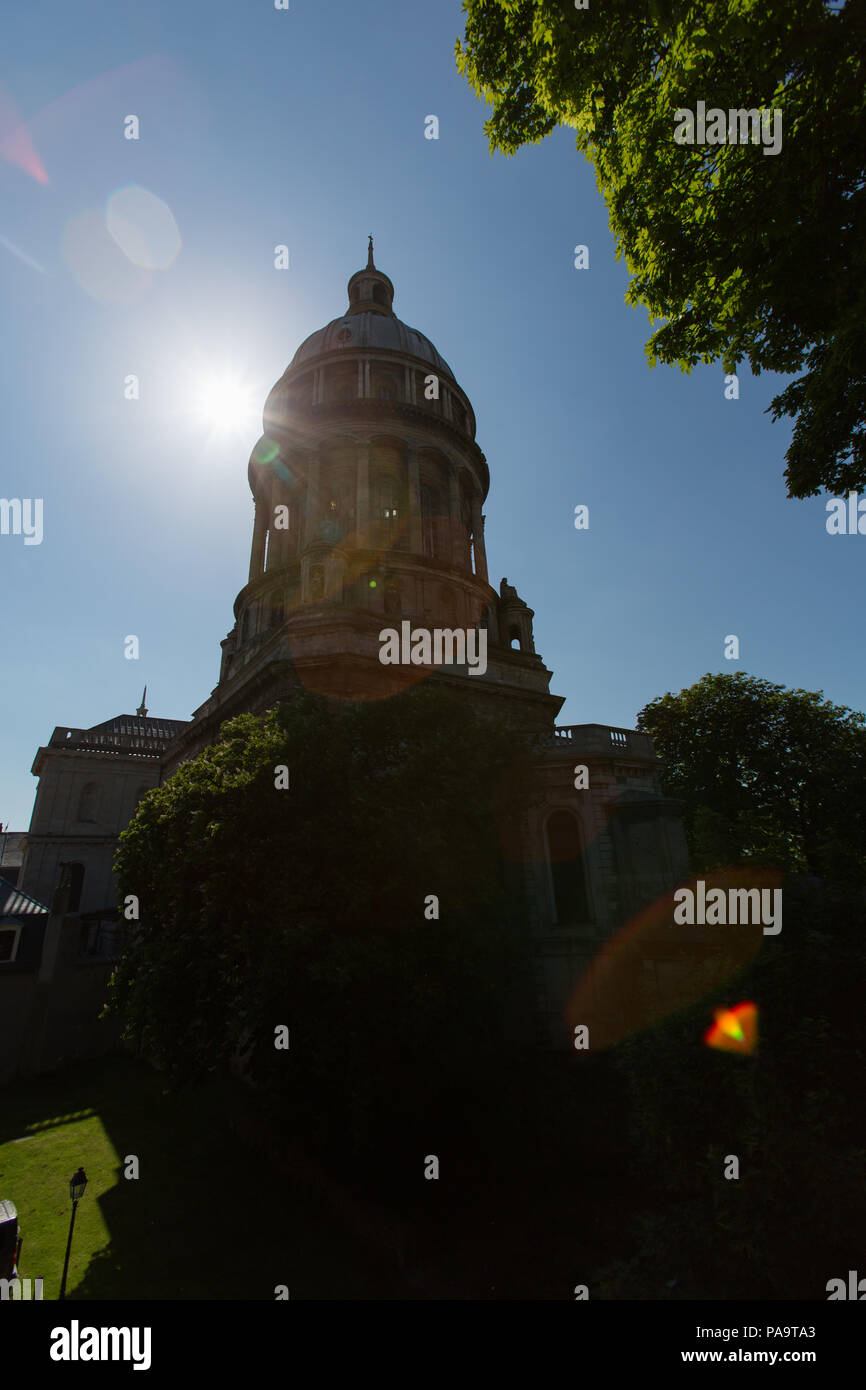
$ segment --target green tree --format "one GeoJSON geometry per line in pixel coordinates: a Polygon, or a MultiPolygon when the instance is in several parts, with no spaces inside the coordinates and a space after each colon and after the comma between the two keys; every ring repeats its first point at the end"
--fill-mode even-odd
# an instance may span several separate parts
{"type": "Polygon", "coordinates": [[[856,1266],[866,1229],[866,1200],[862,1179],[866,1148],[866,1126],[861,1098],[866,1029],[860,995],[866,955],[863,889],[791,880],[785,883],[785,926],[779,937],[765,940],[756,959],[735,977],[715,986],[704,1000],[618,1046],[613,1060],[627,1088],[633,1182],[643,1187],[645,1204],[632,1233],[632,1253],[599,1275],[600,1296],[621,1299],[823,1299],[827,1280],[856,1266]],[[738,1056],[709,1049],[702,1040],[717,1005],[726,1008],[745,999],[757,1004],[759,1042],[754,1055],[738,1056]],[[725,1155],[739,1157],[740,1179],[723,1178],[725,1155]]]}
{"type": "Polygon", "coordinates": [[[638,713],[637,728],[650,734],[664,763],[665,792],[682,800],[685,829],[695,869],[701,871],[749,860],[795,872],[861,882],[866,867],[866,814],[862,791],[866,768],[866,716],[824,700],[821,693],[789,689],[741,672],[733,674],[709,674],[687,689],[655,699],[638,713]]]}
{"type": "Polygon", "coordinates": [[[861,0],[701,0],[594,0],[583,10],[563,0],[464,0],[465,36],[457,45],[457,67],[494,110],[485,127],[492,149],[508,154],[543,138],[560,123],[577,129],[577,147],[593,163],[618,248],[632,276],[626,302],[645,305],[657,326],[647,345],[648,360],[690,368],[720,359],[729,373],[745,358],[755,373],[767,370],[799,375],[770,404],[773,418],[795,419],[785,477],[792,497],[866,488],[866,343],[863,326],[866,316],[866,4],[861,0]],[[677,109],[696,112],[698,100],[722,111],[776,108],[782,115],[782,151],[768,156],[759,143],[679,144],[673,138],[677,109]]]}
{"type": "Polygon", "coordinates": [[[220,740],[145,798],[121,840],[117,863],[120,892],[140,898],[141,926],[112,980],[110,1008],[124,1019],[126,1039],[183,1084],[239,1060],[262,1091],[288,1098],[295,1130],[323,1152],[363,1150],[398,1117],[401,1143],[419,1142],[426,1122],[455,1095],[477,1088],[494,1058],[500,1064],[529,995],[519,890],[508,851],[525,788],[526,750],[517,732],[441,689],[423,687],[390,700],[343,705],[305,694],[261,717],[244,715],[224,725],[220,740]],[[289,1051],[274,1048],[274,1029],[283,1023],[289,1030],[289,1051]],[[439,898],[439,920],[424,916],[429,896],[439,898]],[[275,787],[279,766],[288,768],[289,789],[275,787]]]}

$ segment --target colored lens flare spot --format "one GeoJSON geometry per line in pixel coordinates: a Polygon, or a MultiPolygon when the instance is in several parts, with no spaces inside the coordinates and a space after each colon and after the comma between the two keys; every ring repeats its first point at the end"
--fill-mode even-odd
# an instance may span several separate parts
{"type": "Polygon", "coordinates": [[[709,1046],[720,1050],[749,1054],[753,1052],[757,1045],[757,1027],[758,1009],[752,1002],[744,1002],[730,1009],[722,1008],[715,1010],[715,1022],[705,1035],[704,1041],[709,1046]]]}
{"type": "Polygon", "coordinates": [[[279,452],[278,445],[272,440],[263,437],[255,446],[253,453],[256,462],[262,465],[266,465],[273,462],[278,458],[279,452]]]}

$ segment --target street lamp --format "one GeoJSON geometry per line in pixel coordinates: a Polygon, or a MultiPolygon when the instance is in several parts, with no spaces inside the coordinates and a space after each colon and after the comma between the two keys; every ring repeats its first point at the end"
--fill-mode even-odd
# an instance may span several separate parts
{"type": "Polygon", "coordinates": [[[87,1185],[87,1179],[84,1168],[80,1167],[70,1180],[69,1185],[70,1197],[72,1201],[72,1210],[59,1298],[62,1301],[65,1297],[66,1282],[76,1213],[78,1202],[83,1195],[87,1185]]]}

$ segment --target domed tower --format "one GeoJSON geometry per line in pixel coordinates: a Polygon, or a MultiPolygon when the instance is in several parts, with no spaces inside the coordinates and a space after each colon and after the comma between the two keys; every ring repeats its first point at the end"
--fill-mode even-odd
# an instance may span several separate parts
{"type": "Polygon", "coordinates": [[[371,237],[366,267],[350,276],[346,313],[306,339],[266,399],[263,434],[251,453],[248,472],[255,508],[249,577],[234,604],[235,626],[224,641],[219,684],[195,717],[176,763],[213,739],[222,720],[242,711],[260,711],[302,686],[346,699],[379,698],[424,677],[466,685],[537,727],[551,730],[562,700],[549,693],[550,673],[533,647],[532,612],[504,579],[499,594],[488,583],[482,507],[489,489],[489,468],[475,440],[474,410],[451,370],[429,339],[393,314],[393,283],[374,263],[371,237]],[[486,670],[457,666],[384,665],[380,659],[382,630],[402,631],[473,630],[486,632],[486,670]]]}

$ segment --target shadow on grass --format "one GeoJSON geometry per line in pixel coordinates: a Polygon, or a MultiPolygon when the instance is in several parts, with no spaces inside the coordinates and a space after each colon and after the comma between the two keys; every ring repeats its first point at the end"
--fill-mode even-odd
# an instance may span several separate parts
{"type": "Polygon", "coordinates": [[[108,1247],[93,1255],[83,1276],[69,1286],[68,1298],[110,1300],[273,1299],[276,1285],[287,1285],[292,1299],[402,1299],[400,1281],[374,1252],[365,1250],[308,1191],[298,1192],[259,1155],[254,1156],[229,1132],[224,1113],[225,1083],[167,1096],[163,1078],[142,1063],[122,1058],[80,1064],[64,1073],[10,1086],[2,1092],[0,1144],[97,1114],[118,1157],[114,1183],[97,1199],[111,1239],[108,1247]],[[127,1157],[138,1158],[139,1178],[124,1177],[127,1157]]]}
{"type": "MultiPolygon", "coordinates": [[[[379,1192],[360,1180],[357,1192],[407,1219],[406,1268],[382,1252],[381,1231],[363,1232],[340,1219],[316,1179],[300,1183],[286,1173],[277,1156],[257,1150],[230,1129],[228,1112],[251,1106],[250,1092],[236,1082],[214,1081],[178,1094],[167,1094],[165,1077],[133,1059],[117,1058],[83,1064],[57,1075],[6,1088],[0,1095],[0,1142],[31,1135],[52,1146],[46,1154],[58,1174],[64,1124],[80,1123],[83,1146],[89,1117],[97,1116],[110,1144],[101,1143],[102,1172],[84,1199],[97,1202],[109,1237],[81,1246],[85,1225],[75,1230],[86,1269],[70,1272],[69,1298],[80,1300],[273,1300],[276,1286],[287,1285],[292,1300],[571,1300],[575,1283],[592,1283],[594,1274],[614,1253],[626,1255],[628,1218],[645,1195],[629,1184],[622,1109],[612,1101],[613,1076],[602,1058],[578,1082],[566,1060],[552,1059],[518,1079],[505,1116],[495,1097],[452,1127],[430,1120],[442,1158],[441,1180],[424,1182],[422,1156],[397,1142],[400,1125],[381,1151],[379,1192]],[[407,1172],[415,1175],[412,1200],[397,1179],[407,1172]],[[130,1156],[138,1159],[138,1179],[123,1176],[130,1156]]],[[[39,1164],[28,1172],[21,1164],[17,1192],[1,1193],[31,1204],[30,1224],[50,1216],[49,1262],[61,1267],[68,1211],[61,1184],[55,1213],[39,1164]]],[[[88,1152],[67,1136],[63,1159],[88,1152]]],[[[352,1186],[350,1170],[336,1177],[352,1186]]]]}

